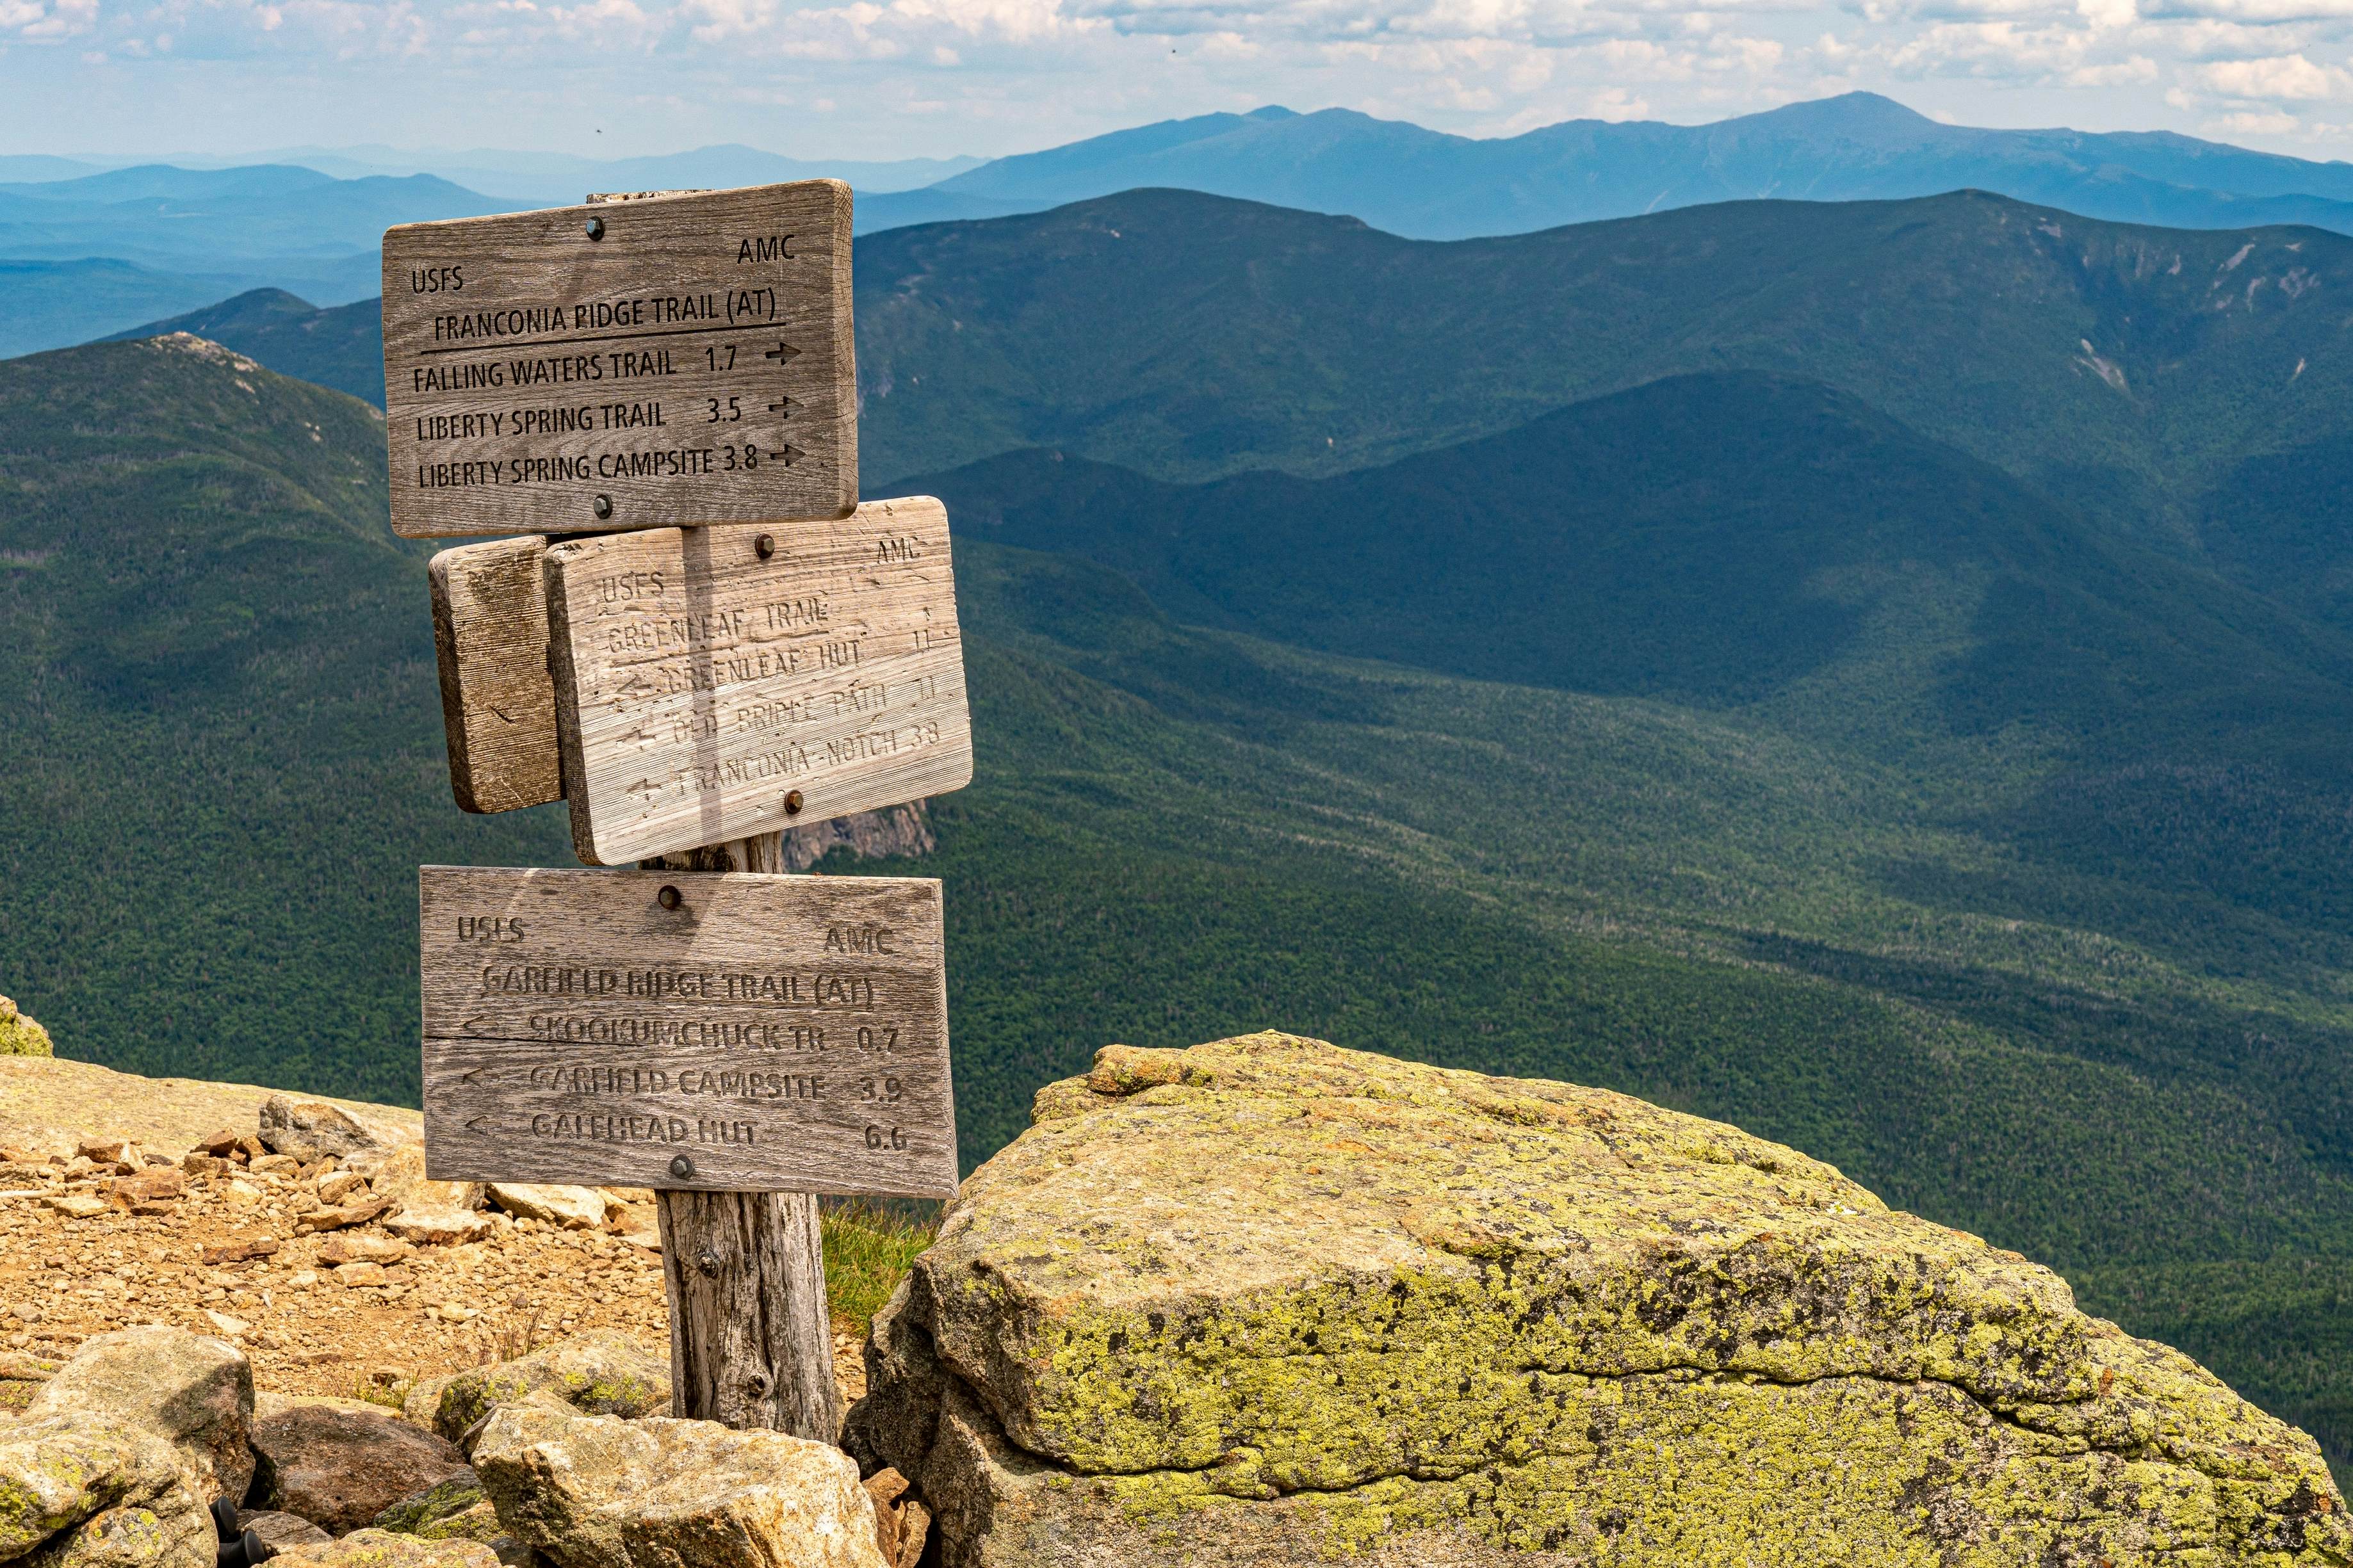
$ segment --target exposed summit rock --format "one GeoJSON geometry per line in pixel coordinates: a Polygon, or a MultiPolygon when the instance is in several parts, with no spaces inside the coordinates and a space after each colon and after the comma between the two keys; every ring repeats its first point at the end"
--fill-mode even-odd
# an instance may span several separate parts
{"type": "Polygon", "coordinates": [[[850,1458],[831,1446],[765,1430],[737,1431],[709,1422],[655,1417],[638,1420],[587,1415],[543,1393],[493,1411],[474,1451],[478,1469],[501,1522],[563,1568],[894,1568],[881,1555],[874,1509],[850,1458]]]}
{"type": "Polygon", "coordinates": [[[39,1388],[26,1409],[26,1419],[84,1418],[114,1424],[158,1438],[171,1447],[195,1497],[205,1504],[220,1498],[241,1502],[253,1474],[254,1459],[248,1442],[255,1396],[250,1366],[243,1353],[221,1341],[171,1328],[149,1326],[124,1330],[93,1338],[39,1388]]]}
{"type": "Polygon", "coordinates": [[[412,1409],[412,1419],[422,1416],[442,1437],[459,1443],[495,1406],[541,1394],[588,1413],[629,1417],[668,1412],[671,1397],[668,1358],[620,1332],[598,1331],[576,1336],[513,1360],[459,1373],[440,1385],[430,1410],[412,1409]]]}
{"type": "Polygon", "coordinates": [[[26,1056],[47,1058],[55,1056],[53,1042],[46,1028],[31,1017],[23,1014],[12,999],[0,995],[0,1055],[26,1056]]]}
{"type": "Polygon", "coordinates": [[[871,1339],[871,1394],[850,1418],[861,1458],[904,1471],[934,1511],[945,1568],[1056,1562],[1273,1563],[1363,1555],[1382,1563],[1926,1564],[2316,1564],[2353,1560],[2343,1503],[2312,1440],[2251,1406],[2189,1359],[2081,1314],[2057,1275],[1974,1237],[1896,1211],[1820,1162],[1725,1127],[1604,1091],[1432,1068],[1267,1033],[1175,1052],[1108,1047],[1090,1075],[1039,1092],[1030,1131],[977,1172],[871,1339]]]}

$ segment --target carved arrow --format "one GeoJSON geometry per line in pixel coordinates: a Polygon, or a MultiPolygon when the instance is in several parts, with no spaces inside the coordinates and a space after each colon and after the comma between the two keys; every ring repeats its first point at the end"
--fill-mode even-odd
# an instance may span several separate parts
{"type": "Polygon", "coordinates": [[[801,352],[779,340],[776,350],[765,353],[762,357],[778,361],[780,364],[797,355],[801,352]]]}

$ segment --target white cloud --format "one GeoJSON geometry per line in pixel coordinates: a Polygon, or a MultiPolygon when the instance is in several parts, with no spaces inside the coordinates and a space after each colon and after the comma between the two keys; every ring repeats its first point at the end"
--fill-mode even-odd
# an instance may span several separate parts
{"type": "Polygon", "coordinates": [[[2191,68],[2184,76],[2217,95],[2232,99],[2260,101],[2326,100],[2344,95],[2348,80],[2346,71],[2321,67],[2299,53],[2262,58],[2224,61],[2191,68]]]}

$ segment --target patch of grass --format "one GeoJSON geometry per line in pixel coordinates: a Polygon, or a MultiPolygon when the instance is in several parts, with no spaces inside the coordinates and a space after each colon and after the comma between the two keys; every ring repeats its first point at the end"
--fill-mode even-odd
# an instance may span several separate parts
{"type": "Polygon", "coordinates": [[[939,1205],[849,1200],[826,1202],[822,1215],[822,1245],[829,1313],[836,1322],[849,1322],[862,1335],[920,1254],[929,1247],[937,1235],[939,1205]]]}

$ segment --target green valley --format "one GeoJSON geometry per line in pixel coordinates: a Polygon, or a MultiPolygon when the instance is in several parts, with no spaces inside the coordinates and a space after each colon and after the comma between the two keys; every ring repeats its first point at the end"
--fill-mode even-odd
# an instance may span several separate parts
{"type": "MultiPolygon", "coordinates": [[[[951,476],[979,767],[971,789],[934,804],[939,852],[903,868],[947,879],[958,1100],[968,1162],[1020,1127],[1031,1091],[1110,1041],[1173,1046],[1271,1025],[1443,1063],[1592,1082],[1730,1121],[1832,1161],[1894,1202],[2059,1265],[2096,1309],[2188,1348],[2344,1454],[2353,1449],[2343,1287],[2353,1246],[2340,859],[2327,858],[2347,664],[2335,637],[2179,562],[2136,552],[2001,472],[1819,386],[1694,377],[1591,405],[1422,466],[1415,483],[1485,481],[1477,513],[1395,475],[1250,481],[1204,510],[1185,488],[1034,455],[951,476]],[[1646,462],[1630,434],[1683,418],[1817,454],[1777,466],[1726,440],[1718,462],[1646,462]],[[1446,574],[1488,544],[1574,613],[1482,621],[1509,579],[1446,574]],[[1230,511],[1194,544],[1261,552],[1222,579],[1177,545],[1230,511]],[[1640,523],[1641,548],[1606,549],[1613,512],[1640,523]],[[1369,514],[1396,523],[1375,541],[1330,531],[1369,514]],[[1332,564],[1350,546],[1366,568],[1351,586],[1332,564]],[[1578,513],[1564,472],[1609,506],[1578,513]],[[1713,580],[1702,557],[1749,542],[1713,580]]],[[[189,339],[100,345],[0,364],[0,677],[17,694],[0,811],[7,986],[75,1054],[141,1071],[231,1077],[414,1101],[416,865],[569,862],[561,808],[468,818],[448,804],[419,549],[385,530],[380,415],[189,339]]]]}

